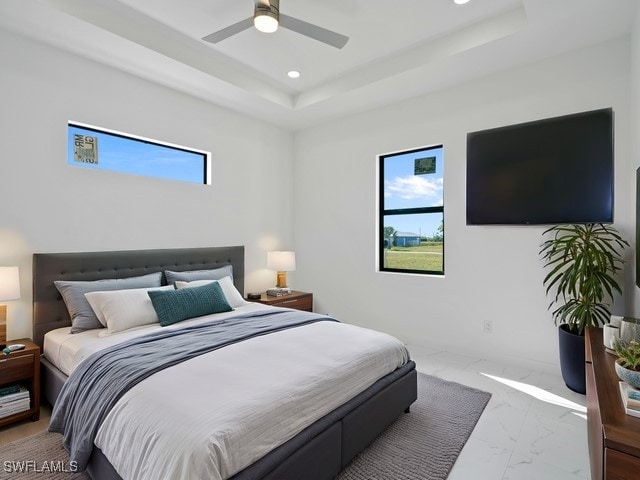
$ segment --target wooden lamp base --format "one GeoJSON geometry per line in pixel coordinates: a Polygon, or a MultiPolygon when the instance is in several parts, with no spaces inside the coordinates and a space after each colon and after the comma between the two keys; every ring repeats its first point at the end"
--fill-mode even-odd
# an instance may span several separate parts
{"type": "Polygon", "coordinates": [[[277,274],[277,280],[276,287],[279,288],[287,288],[287,286],[286,271],[278,271],[277,274]]]}
{"type": "Polygon", "coordinates": [[[0,305],[0,348],[4,348],[4,347],[6,343],[6,305],[0,305]]]}

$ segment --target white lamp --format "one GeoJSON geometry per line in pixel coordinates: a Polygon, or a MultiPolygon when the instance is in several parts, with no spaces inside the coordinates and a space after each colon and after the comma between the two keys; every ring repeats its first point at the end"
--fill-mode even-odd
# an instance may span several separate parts
{"type": "Polygon", "coordinates": [[[277,281],[276,288],[287,288],[286,271],[293,271],[296,269],[295,258],[295,252],[291,251],[274,251],[268,252],[267,263],[268,268],[277,271],[277,281]]]}
{"type": "MultiPolygon", "coordinates": [[[[19,272],[19,268],[17,267],[0,267],[0,301],[5,301],[19,299],[20,297],[19,272]]],[[[3,349],[6,342],[6,305],[0,305],[0,344],[3,349]]]]}

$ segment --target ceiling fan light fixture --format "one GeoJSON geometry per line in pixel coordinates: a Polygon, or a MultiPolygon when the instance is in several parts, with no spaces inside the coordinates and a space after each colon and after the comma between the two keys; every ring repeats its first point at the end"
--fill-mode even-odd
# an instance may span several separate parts
{"type": "Polygon", "coordinates": [[[272,5],[267,5],[257,4],[254,13],[254,25],[256,29],[264,33],[272,33],[278,30],[279,22],[279,11],[277,3],[280,3],[274,1],[272,5]]]}
{"type": "Polygon", "coordinates": [[[254,25],[256,29],[264,33],[271,33],[275,32],[278,28],[278,21],[273,17],[263,13],[254,17],[254,25]]]}
{"type": "Polygon", "coordinates": [[[255,7],[253,16],[235,23],[210,34],[202,38],[204,41],[216,44],[230,37],[253,27],[262,32],[269,33],[275,32],[281,27],[338,49],[343,48],[348,41],[349,37],[327,29],[284,14],[280,16],[279,9],[280,0],[255,0],[255,7]]]}
{"type": "Polygon", "coordinates": [[[454,0],[454,4],[455,3],[460,5],[468,3],[471,0],[454,0]]]}

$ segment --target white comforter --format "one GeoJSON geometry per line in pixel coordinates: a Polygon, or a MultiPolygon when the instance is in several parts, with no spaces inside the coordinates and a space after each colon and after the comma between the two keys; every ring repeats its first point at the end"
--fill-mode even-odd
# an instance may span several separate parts
{"type": "Polygon", "coordinates": [[[342,323],[320,322],[255,338],[217,350],[156,373],[124,395],[109,414],[99,431],[95,442],[123,479],[225,479],[240,471],[320,418],[367,388],[380,378],[408,362],[408,352],[400,341],[386,334],[342,323]]]}

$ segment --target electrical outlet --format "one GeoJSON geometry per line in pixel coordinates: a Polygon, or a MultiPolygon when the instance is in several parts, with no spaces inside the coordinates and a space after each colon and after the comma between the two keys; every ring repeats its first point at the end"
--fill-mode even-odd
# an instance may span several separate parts
{"type": "Polygon", "coordinates": [[[492,320],[485,320],[484,323],[484,333],[491,334],[493,331],[493,324],[492,320]]]}

